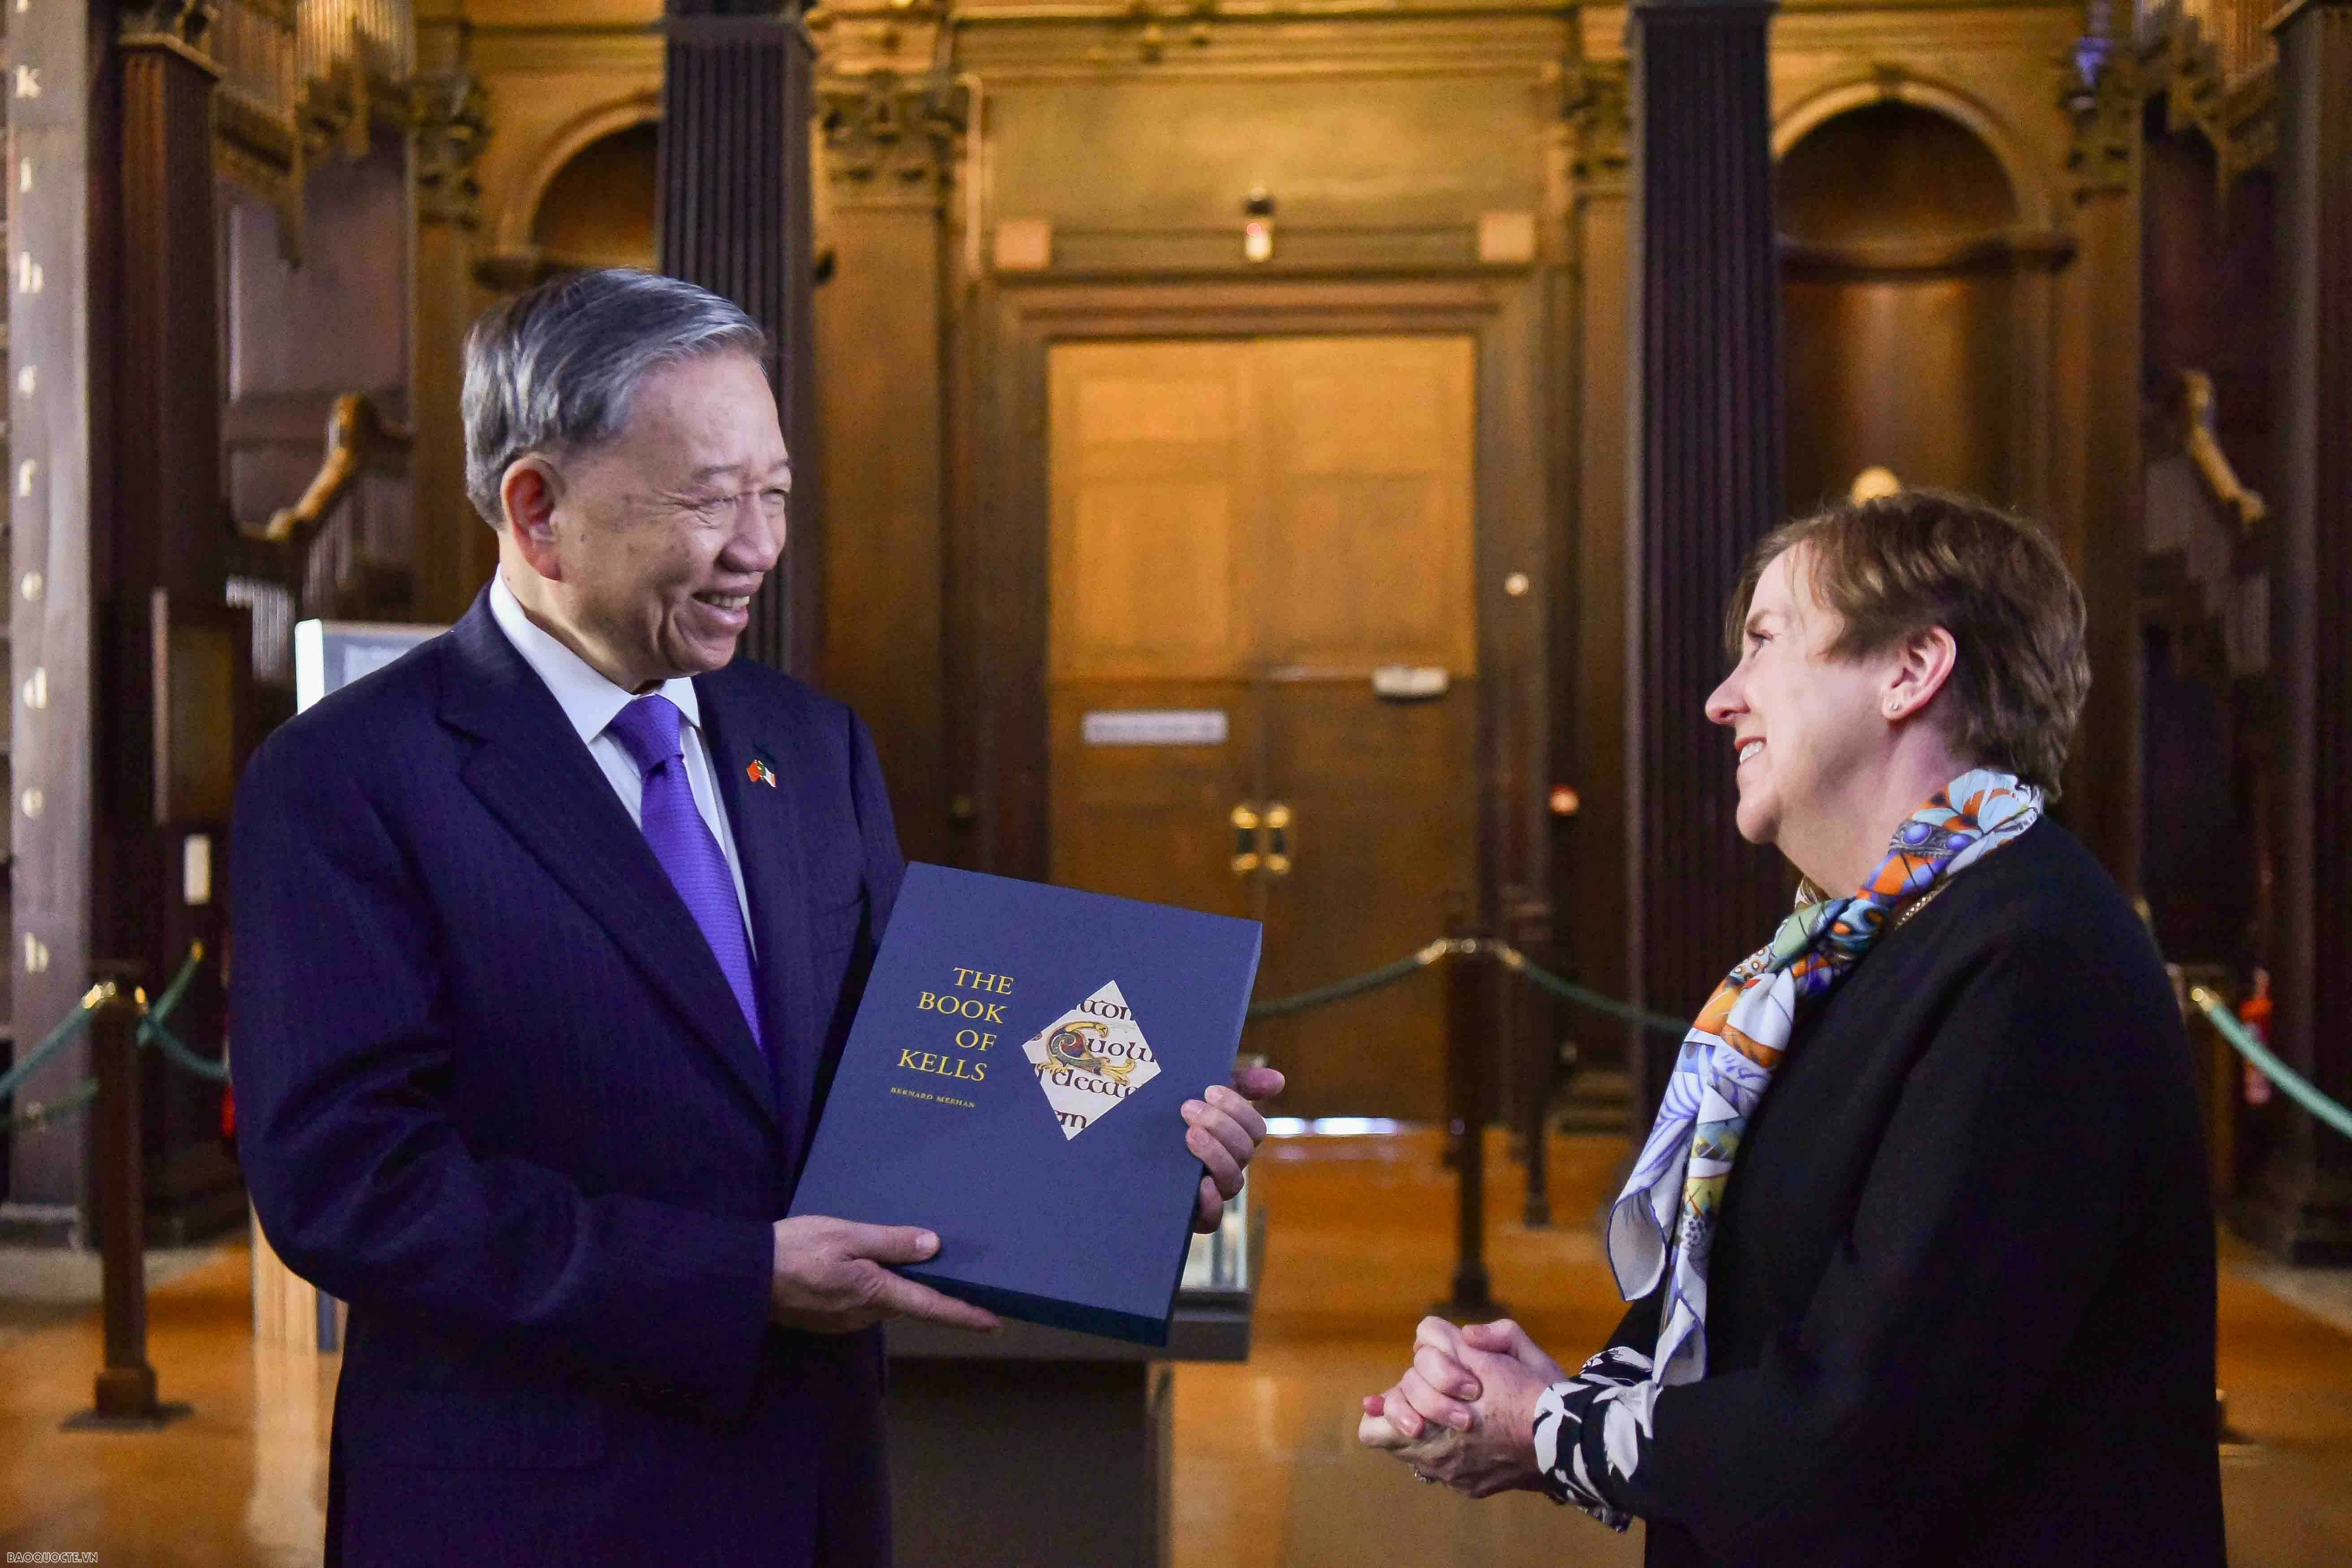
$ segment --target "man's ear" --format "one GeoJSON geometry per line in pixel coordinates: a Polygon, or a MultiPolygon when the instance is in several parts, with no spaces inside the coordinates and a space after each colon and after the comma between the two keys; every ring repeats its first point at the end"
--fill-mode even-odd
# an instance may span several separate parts
{"type": "Polygon", "coordinates": [[[563,494],[561,476],[550,463],[536,455],[526,455],[510,463],[502,478],[499,494],[508,531],[525,559],[539,575],[551,581],[562,581],[561,563],[555,542],[554,513],[563,494]]]}
{"type": "Polygon", "coordinates": [[[1904,642],[1897,650],[1899,657],[1884,692],[1884,714],[1890,722],[1911,717],[1924,710],[1947,684],[1957,664],[1957,641],[1943,626],[1932,626],[1904,642]]]}

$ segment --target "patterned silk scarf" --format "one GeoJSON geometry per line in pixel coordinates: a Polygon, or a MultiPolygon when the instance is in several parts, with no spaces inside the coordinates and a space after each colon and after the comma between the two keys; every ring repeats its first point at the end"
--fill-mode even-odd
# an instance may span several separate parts
{"type": "Polygon", "coordinates": [[[1667,1283],[1654,1356],[1620,1348],[1593,1358],[1578,1379],[1555,1386],[1543,1399],[1537,1423],[1538,1458],[1559,1490],[1622,1529],[1585,1476],[1576,1436],[1597,1402],[1608,1405],[1606,1451],[1610,1467],[1630,1477],[1650,1428],[1650,1408],[1659,1389],[1705,1376],[1708,1257],[1721,1199],[1749,1118],[1788,1047],[1801,1012],[1818,1005],[1883,933],[1895,906],[1931,892],[1945,879],[2022,834],[2042,816],[2042,794],[2006,773],[1976,769],[1955,779],[1901,825],[1878,871],[1852,896],[1804,903],[1784,921],[1769,943],[1733,969],[1697,1016],[1682,1045],[1654,1128],[1608,1222],[1607,1251],[1622,1296],[1634,1300],[1667,1283]]]}

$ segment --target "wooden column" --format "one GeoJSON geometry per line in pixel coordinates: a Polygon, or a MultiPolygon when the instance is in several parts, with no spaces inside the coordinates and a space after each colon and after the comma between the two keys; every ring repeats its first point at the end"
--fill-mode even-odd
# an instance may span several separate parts
{"type": "Polygon", "coordinates": [[[735,300],[770,334],[769,371],[794,471],[786,555],[754,603],[743,654],[804,677],[814,675],[823,651],[825,558],[814,378],[810,135],[814,52],[794,0],[669,0],[665,21],[667,37],[657,193],[662,268],[735,300]]]}
{"type": "Polygon", "coordinates": [[[825,237],[832,271],[816,298],[817,356],[839,370],[818,385],[829,545],[823,666],[828,689],[852,703],[871,728],[891,793],[901,843],[910,858],[944,862],[952,853],[944,759],[943,555],[945,492],[944,321],[950,264],[944,208],[966,116],[965,91],[943,77],[878,71],[829,78],[820,88],[829,202],[825,237]]]}
{"type": "Polygon", "coordinates": [[[224,588],[223,490],[220,476],[218,323],[211,102],[220,68],[189,41],[201,24],[177,29],[127,23],[119,45],[121,93],[120,301],[114,351],[112,459],[114,504],[110,578],[118,603],[159,587],[218,604],[224,588]]]}
{"type": "MultiPolygon", "coordinates": [[[[220,329],[213,96],[221,68],[204,52],[212,6],[173,3],[121,7],[110,80],[120,111],[96,197],[94,261],[110,271],[112,310],[93,307],[93,627],[97,656],[91,915],[93,946],[152,976],[174,973],[194,939],[218,950],[226,910],[208,889],[192,903],[184,874],[190,840],[219,864],[246,711],[250,623],[224,604],[228,516],[222,477],[220,329]]],[[[147,1075],[142,1153],[149,1228],[182,1240],[242,1209],[236,1174],[217,1145],[219,1088],[153,1065],[135,1068],[147,1075]]]]}
{"type": "MultiPolygon", "coordinates": [[[[2345,892],[2352,874],[2352,0],[2300,0],[2272,24],[2279,45],[2277,184],[2278,303],[2282,331],[2276,360],[2278,466],[2273,492],[2272,663],[2279,746],[2270,850],[2274,872],[2273,1045],[2286,1060],[2340,1102],[2352,1100],[2352,900],[2345,892]]],[[[2258,1237],[2296,1263],[2352,1264],[2352,1144],[2296,1110],[2280,1148],[2258,1180],[2242,1217],[2258,1237]]]]}
{"type": "MultiPolygon", "coordinates": [[[[1574,692],[1574,731],[1555,741],[1556,775],[1579,792],[1579,810],[1555,826],[1568,866],[1561,925],[1577,977],[1613,994],[1630,994],[1636,985],[1625,903],[1628,894],[1626,706],[1630,432],[1629,428],[1631,136],[1628,61],[1584,61],[1570,89],[1577,291],[1571,436],[1576,459],[1574,561],[1577,577],[1574,632],[1556,643],[1555,692],[1574,692]]],[[[1586,1066],[1615,1067],[1637,1062],[1638,1036],[1590,1015],[1572,1015],[1571,1029],[1586,1066]]]]}
{"type": "MultiPolygon", "coordinates": [[[[1694,1013],[1727,969],[1769,936],[1784,885],[1776,858],[1738,837],[1732,742],[1703,715],[1703,702],[1727,668],[1721,634],[1724,612],[1747,551],[1780,516],[1780,383],[1767,47],[1771,0],[1637,0],[1628,14],[1633,55],[1634,374],[1626,697],[1628,909],[1635,997],[1664,1013],[1694,1013]]],[[[1636,1118],[1645,1124],[1672,1063],[1673,1042],[1653,1038],[1635,1048],[1636,1118]]]]}
{"type": "Polygon", "coordinates": [[[410,416],[415,437],[408,465],[415,519],[415,609],[419,620],[449,624],[463,615],[496,567],[496,536],[471,506],[465,493],[463,423],[459,406],[464,337],[481,303],[472,273],[478,226],[478,189],[472,172],[488,133],[487,94],[468,68],[470,26],[459,0],[424,0],[415,13],[416,74],[408,82],[411,123],[410,161],[415,229],[409,378],[410,416]]]}

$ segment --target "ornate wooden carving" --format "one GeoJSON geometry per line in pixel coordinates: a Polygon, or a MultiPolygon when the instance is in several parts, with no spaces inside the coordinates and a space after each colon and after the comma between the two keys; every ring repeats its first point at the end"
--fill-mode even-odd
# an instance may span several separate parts
{"type": "Polygon", "coordinates": [[[1561,113],[1572,130],[1572,170],[1580,184],[1611,188],[1622,187],[1627,180],[1632,158],[1631,80],[1629,60],[1578,60],[1565,77],[1561,113]]]}
{"type": "MultiPolygon", "coordinates": [[[[1637,220],[1633,238],[1639,390],[1634,403],[1635,537],[1630,548],[1628,875],[1636,995],[1654,1009],[1694,1012],[1728,967],[1761,942],[1783,901],[1777,861],[1739,839],[1734,818],[1738,797],[1728,733],[1706,721],[1702,705],[1725,671],[1721,618],[1747,550],[1780,515],[1781,489],[1778,286],[1767,56],[1770,0],[1643,0],[1632,8],[1637,220]]],[[[1656,1101],[1674,1047],[1651,1040],[1642,1053],[1637,1114],[1656,1101]]]]}
{"type": "Polygon", "coordinates": [[[910,77],[878,68],[862,78],[824,81],[817,89],[827,171],[837,200],[938,202],[950,180],[968,119],[970,89],[936,71],[910,77]]]}
{"type": "Polygon", "coordinates": [[[405,84],[408,120],[414,133],[413,173],[416,186],[417,216],[421,223],[454,225],[470,231],[478,226],[479,188],[473,173],[488,134],[488,94],[471,72],[460,70],[415,75],[405,84]]]}

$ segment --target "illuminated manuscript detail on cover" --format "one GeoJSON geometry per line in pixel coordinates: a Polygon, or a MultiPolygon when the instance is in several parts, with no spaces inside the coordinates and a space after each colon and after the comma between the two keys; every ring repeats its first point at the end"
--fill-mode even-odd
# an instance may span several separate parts
{"type": "Polygon", "coordinates": [[[1134,1016],[1115,981],[1107,984],[1024,1043],[1024,1049],[1066,1140],[1076,1138],[1158,1075],[1160,1068],[1134,1016]]]}

